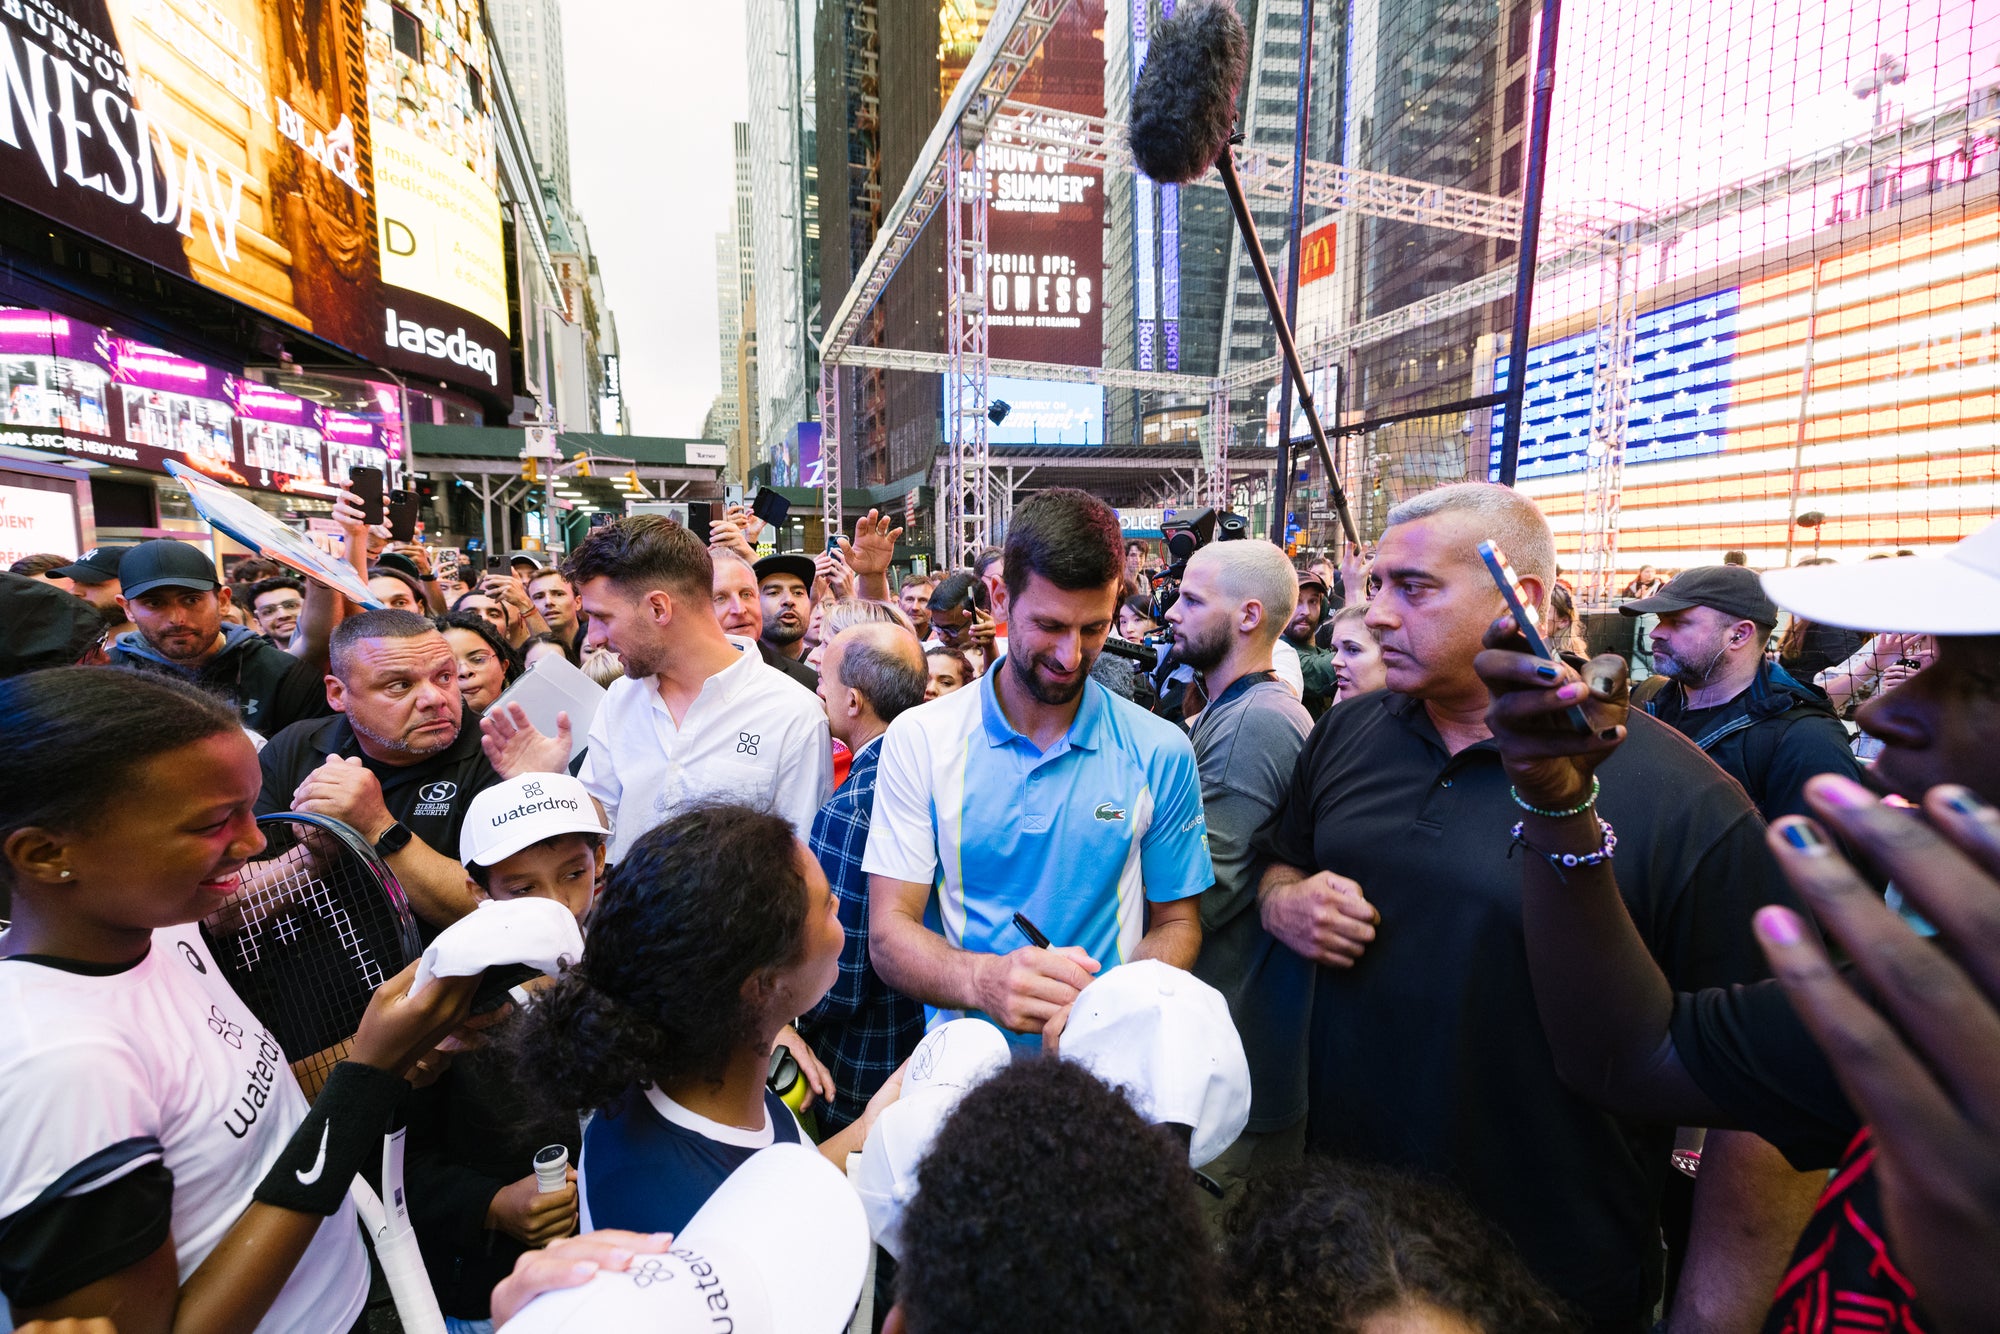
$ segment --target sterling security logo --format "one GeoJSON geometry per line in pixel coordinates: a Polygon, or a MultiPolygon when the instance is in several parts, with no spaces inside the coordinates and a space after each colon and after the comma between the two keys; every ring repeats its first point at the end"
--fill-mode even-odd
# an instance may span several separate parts
{"type": "Polygon", "coordinates": [[[463,326],[451,333],[407,319],[399,319],[396,311],[392,308],[385,311],[385,345],[432,358],[448,360],[454,364],[485,373],[491,383],[497,386],[497,353],[467,336],[463,326]]]}

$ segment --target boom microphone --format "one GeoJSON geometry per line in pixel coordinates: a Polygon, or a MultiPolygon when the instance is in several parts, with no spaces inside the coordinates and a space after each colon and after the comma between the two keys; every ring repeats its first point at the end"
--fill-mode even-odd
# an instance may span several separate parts
{"type": "MultiPolygon", "coordinates": [[[[1218,171],[1273,322],[1279,349],[1325,469],[1330,497],[1348,543],[1358,543],[1358,536],[1279,294],[1228,147],[1235,138],[1236,105],[1247,64],[1247,34],[1232,0],[1183,0],[1175,14],[1156,29],[1133,95],[1128,140],[1136,166],[1147,176],[1166,185],[1197,181],[1212,165],[1218,171]]],[[[1280,427],[1280,477],[1290,476],[1290,423],[1280,427]]],[[[1273,540],[1283,547],[1283,515],[1273,516],[1280,533],[1273,540]]]]}
{"type": "Polygon", "coordinates": [[[1128,138],[1136,165],[1146,176],[1165,185],[1195,182],[1220,160],[1234,132],[1237,103],[1247,64],[1247,34],[1242,21],[1230,0],[1184,0],[1175,13],[1155,30],[1132,99],[1128,138]]]}

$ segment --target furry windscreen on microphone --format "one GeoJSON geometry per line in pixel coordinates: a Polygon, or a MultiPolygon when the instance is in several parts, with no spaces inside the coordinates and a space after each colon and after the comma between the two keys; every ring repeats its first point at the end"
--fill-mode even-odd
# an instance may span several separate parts
{"type": "Polygon", "coordinates": [[[1133,98],[1128,137],[1137,167],[1156,182],[1179,184],[1197,180],[1220,158],[1234,130],[1239,90],[1245,75],[1248,43],[1244,25],[1231,0],[1184,0],[1175,14],[1156,29],[1133,98]]]}

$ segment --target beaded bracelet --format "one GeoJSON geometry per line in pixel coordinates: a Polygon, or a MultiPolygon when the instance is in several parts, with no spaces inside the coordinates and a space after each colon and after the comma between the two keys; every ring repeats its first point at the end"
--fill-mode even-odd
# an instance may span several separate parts
{"type": "Polygon", "coordinates": [[[1600,818],[1599,823],[1602,835],[1601,845],[1597,851],[1585,854],[1566,853],[1558,854],[1545,851],[1528,842],[1524,835],[1524,823],[1516,822],[1511,831],[1513,841],[1509,848],[1510,859],[1515,847],[1523,848],[1546,861],[1560,880],[1567,885],[1563,870],[1609,864],[1613,860],[1617,844],[1617,837],[1611,823],[1600,818]]]}
{"type": "Polygon", "coordinates": [[[1582,814],[1590,809],[1600,794],[1601,786],[1600,780],[1593,774],[1590,793],[1586,799],[1571,809],[1559,811],[1544,810],[1531,805],[1522,799],[1517,789],[1510,786],[1510,794],[1515,804],[1528,813],[1551,819],[1567,818],[1582,814]]]}

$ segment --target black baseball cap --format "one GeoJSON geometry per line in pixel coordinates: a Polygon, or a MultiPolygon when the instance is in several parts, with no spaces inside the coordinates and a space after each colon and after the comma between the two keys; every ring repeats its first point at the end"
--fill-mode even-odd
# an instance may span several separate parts
{"type": "Polygon", "coordinates": [[[754,575],[759,583],[773,575],[790,575],[796,577],[810,590],[817,576],[817,570],[814,559],[801,553],[784,553],[766,557],[753,564],[754,575]]]}
{"type": "Polygon", "coordinates": [[[121,559],[120,575],[124,595],[130,599],[158,587],[178,587],[201,591],[214,591],[221,587],[211,559],[204,551],[188,543],[172,539],[154,539],[129,548],[121,559]]]}
{"type": "Polygon", "coordinates": [[[122,557],[133,548],[127,546],[93,547],[72,563],[47,571],[48,575],[94,585],[106,583],[120,578],[122,557]]]}
{"type": "Polygon", "coordinates": [[[413,581],[421,578],[421,572],[415,561],[402,553],[394,552],[383,552],[376,557],[374,563],[376,567],[387,569],[406,576],[413,581]]]}
{"type": "Polygon", "coordinates": [[[1749,620],[1761,626],[1774,626],[1779,618],[1778,607],[1765,592],[1760,575],[1744,566],[1717,565],[1692,568],[1680,574],[1652,596],[1623,603],[1619,610],[1629,616],[1680,611],[1697,606],[1708,607],[1729,616],[1749,620]]]}
{"type": "Polygon", "coordinates": [[[105,631],[105,620],[85,601],[45,580],[0,571],[0,679],[40,669],[75,665],[105,631]]]}

